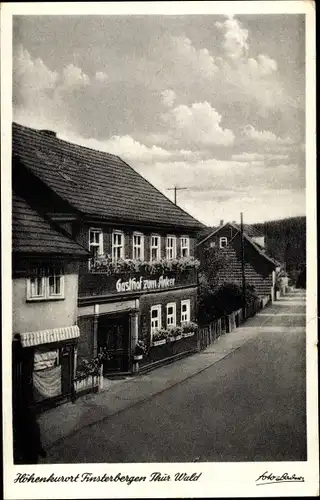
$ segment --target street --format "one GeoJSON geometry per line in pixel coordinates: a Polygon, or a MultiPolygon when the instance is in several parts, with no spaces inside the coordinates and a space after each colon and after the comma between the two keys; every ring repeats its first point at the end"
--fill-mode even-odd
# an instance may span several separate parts
{"type": "MultiPolygon", "coordinates": [[[[146,462],[239,461],[291,461],[306,460],[305,347],[305,297],[302,291],[298,291],[293,295],[284,296],[270,308],[265,308],[244,327],[258,329],[258,333],[244,345],[200,373],[136,405],[93,425],[84,428],[55,444],[48,451],[48,463],[146,462]]],[[[207,348],[214,350],[214,344],[207,348]]]]}

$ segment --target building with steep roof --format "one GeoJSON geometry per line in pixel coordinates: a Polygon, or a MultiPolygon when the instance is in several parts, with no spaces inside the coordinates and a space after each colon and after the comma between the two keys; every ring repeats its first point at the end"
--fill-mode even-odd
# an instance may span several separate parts
{"type": "Polygon", "coordinates": [[[30,205],[21,194],[14,191],[12,202],[12,300],[13,316],[12,320],[13,342],[13,400],[14,408],[18,408],[23,401],[29,405],[43,408],[71,398],[73,389],[76,349],[80,333],[77,323],[77,309],[79,262],[83,259],[87,260],[89,252],[73,240],[62,230],[30,205]]]}
{"type": "Polygon", "coordinates": [[[13,181],[47,217],[66,231],[74,241],[89,250],[91,256],[80,265],[78,304],[78,325],[81,332],[78,351],[78,357],[86,359],[96,355],[105,348],[111,353],[111,360],[105,366],[105,373],[130,373],[134,368],[132,354],[138,341],[143,341],[148,348],[148,355],[144,357],[141,366],[155,366],[164,359],[177,357],[196,348],[196,336],[189,333],[178,341],[164,342],[162,331],[182,326],[185,330],[196,320],[197,292],[197,263],[194,257],[196,233],[204,226],[167,198],[118,156],[69,143],[58,138],[53,132],[36,130],[13,124],[13,181]]]}
{"type": "MultiPolygon", "coordinates": [[[[275,296],[276,273],[281,267],[280,263],[268,255],[264,247],[264,238],[263,234],[252,226],[244,225],[243,237],[244,245],[245,278],[247,284],[253,285],[261,298],[265,297],[269,297],[273,300],[275,296]]],[[[224,283],[233,282],[242,285],[242,264],[241,241],[240,226],[232,221],[221,225],[205,237],[201,237],[196,246],[196,253],[200,260],[204,252],[219,250],[224,253],[228,262],[227,266],[218,273],[216,286],[219,286],[224,283]]]]}

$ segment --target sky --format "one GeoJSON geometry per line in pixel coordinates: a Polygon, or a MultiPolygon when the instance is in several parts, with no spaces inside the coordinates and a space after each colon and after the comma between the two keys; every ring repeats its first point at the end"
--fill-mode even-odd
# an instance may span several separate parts
{"type": "Polygon", "coordinates": [[[246,223],[260,222],[305,214],[305,62],[304,15],[264,15],[229,16],[207,15],[153,16],[15,16],[13,24],[13,120],[23,125],[54,130],[60,138],[120,156],[168,197],[173,200],[173,186],[184,188],[177,193],[178,204],[203,223],[213,226],[222,220],[239,221],[241,210],[246,223]]]}

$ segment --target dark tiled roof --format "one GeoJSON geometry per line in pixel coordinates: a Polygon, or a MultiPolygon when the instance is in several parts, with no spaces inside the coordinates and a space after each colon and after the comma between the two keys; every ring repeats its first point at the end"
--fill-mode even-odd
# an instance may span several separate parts
{"type": "MultiPolygon", "coordinates": [[[[251,231],[252,226],[244,225],[244,237],[255,249],[259,254],[276,267],[280,266],[280,263],[266,253],[264,249],[254,241],[251,239],[256,236],[264,236],[261,232],[257,230],[256,231],[251,231]],[[251,236],[247,233],[250,232],[251,236]]],[[[221,226],[220,226],[211,232],[197,243],[197,246],[200,246],[208,240],[226,226],[230,225],[231,226],[238,231],[228,243],[228,247],[235,237],[239,234],[240,230],[240,225],[233,223],[229,222],[221,226]]]]}
{"type": "Polygon", "coordinates": [[[197,230],[201,229],[203,225],[179,207],[175,205],[137,172],[117,156],[70,143],[36,130],[13,123],[13,152],[24,166],[31,171],[63,199],[76,209],[84,214],[112,221],[118,221],[140,223],[169,225],[184,229],[197,230]]]}
{"type": "MultiPolygon", "coordinates": [[[[263,237],[264,235],[264,234],[253,226],[248,224],[244,224],[243,227],[244,231],[248,236],[252,238],[255,237],[263,237]]],[[[233,224],[237,226],[240,231],[240,224],[233,224]]]]}
{"type": "Polygon", "coordinates": [[[40,254],[60,256],[73,256],[78,257],[87,256],[88,252],[82,247],[62,232],[55,228],[49,221],[42,217],[39,213],[29,206],[25,200],[13,192],[12,205],[12,249],[13,253],[21,253],[29,255],[40,254]]]}

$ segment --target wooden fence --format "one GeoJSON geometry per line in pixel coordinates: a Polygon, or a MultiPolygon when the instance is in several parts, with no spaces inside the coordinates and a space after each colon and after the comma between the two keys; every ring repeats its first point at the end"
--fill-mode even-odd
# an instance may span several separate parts
{"type": "Polygon", "coordinates": [[[74,387],[73,395],[75,399],[79,396],[88,393],[93,392],[97,392],[103,389],[103,377],[102,366],[98,375],[89,375],[85,378],[80,380],[74,379],[73,389],[74,387]]]}
{"type": "Polygon", "coordinates": [[[247,307],[245,313],[245,319],[244,317],[242,309],[237,310],[228,315],[223,316],[215,319],[210,323],[198,328],[198,349],[202,350],[212,344],[216,339],[240,326],[245,320],[253,316],[265,306],[269,300],[257,299],[254,303],[247,307]]]}
{"type": "Polygon", "coordinates": [[[211,344],[217,339],[223,335],[230,332],[240,325],[243,321],[243,313],[241,309],[235,311],[228,315],[218,318],[217,318],[207,325],[198,328],[198,347],[201,351],[211,344]]]}

